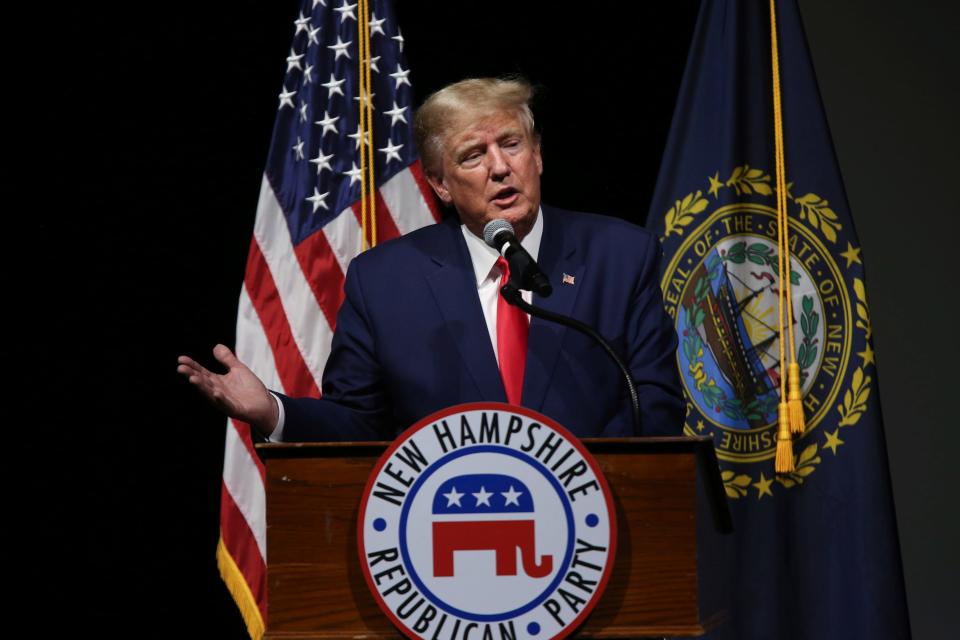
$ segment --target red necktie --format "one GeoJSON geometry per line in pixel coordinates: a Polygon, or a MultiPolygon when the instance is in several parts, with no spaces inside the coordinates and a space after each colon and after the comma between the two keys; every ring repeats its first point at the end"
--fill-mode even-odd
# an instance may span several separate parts
{"type": "MultiPolygon", "coordinates": [[[[527,315],[519,308],[509,304],[502,295],[498,295],[497,308],[497,347],[501,376],[509,404],[520,405],[524,375],[529,326],[527,315]]],[[[509,267],[505,258],[499,257],[496,263],[502,273],[499,286],[503,287],[509,280],[509,267]]]]}

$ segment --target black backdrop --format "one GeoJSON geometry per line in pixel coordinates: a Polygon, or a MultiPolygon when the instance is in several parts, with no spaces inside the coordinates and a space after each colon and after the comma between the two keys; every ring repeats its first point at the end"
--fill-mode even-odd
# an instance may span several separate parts
{"type": "MultiPolygon", "coordinates": [[[[18,456],[32,468],[19,532],[34,543],[23,549],[43,559],[32,564],[20,595],[43,612],[35,623],[84,627],[109,636],[154,637],[197,627],[205,637],[244,637],[243,626],[217,574],[215,558],[224,422],[175,373],[175,356],[185,352],[210,362],[209,350],[218,340],[232,345],[237,300],[297,2],[247,1],[221,5],[182,2],[124,6],[95,16],[78,6],[56,12],[36,57],[21,49],[27,80],[21,100],[38,109],[13,122],[34,152],[22,168],[43,180],[12,184],[36,246],[10,246],[27,255],[19,264],[28,286],[20,292],[23,328],[11,345],[21,385],[14,403],[42,424],[14,420],[18,456]],[[53,135],[43,149],[31,144],[32,127],[53,135]]],[[[596,4],[585,7],[491,1],[483,2],[404,2],[397,8],[417,96],[465,76],[521,72],[543,88],[535,108],[544,139],[544,192],[546,201],[644,222],[699,2],[596,4]]],[[[908,575],[918,566],[910,600],[947,604],[937,582],[946,572],[923,574],[939,551],[904,552],[908,575]]],[[[804,2],[827,24],[831,3],[804,2]]],[[[906,484],[894,473],[900,502],[906,484]]],[[[860,226],[855,191],[851,189],[854,216],[860,226]]],[[[884,402],[898,391],[885,385],[884,402]]],[[[901,519],[901,532],[918,527],[901,519]]],[[[889,423],[888,433],[910,428],[889,423]]],[[[890,321],[889,341],[900,328],[890,321]]],[[[839,47],[826,31],[826,46],[839,47]]],[[[850,26],[862,24],[852,11],[850,26]]]]}

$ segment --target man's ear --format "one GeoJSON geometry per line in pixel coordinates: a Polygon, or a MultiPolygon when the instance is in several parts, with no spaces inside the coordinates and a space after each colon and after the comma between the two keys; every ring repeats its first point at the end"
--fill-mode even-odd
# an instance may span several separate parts
{"type": "Polygon", "coordinates": [[[442,179],[431,173],[427,172],[425,176],[428,182],[439,198],[446,204],[452,204],[452,198],[442,179]]]}

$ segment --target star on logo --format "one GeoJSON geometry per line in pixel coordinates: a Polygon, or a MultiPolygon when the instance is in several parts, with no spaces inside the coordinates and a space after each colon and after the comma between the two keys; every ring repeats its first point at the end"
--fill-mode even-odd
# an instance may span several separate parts
{"type": "Polygon", "coordinates": [[[313,204],[313,213],[316,213],[318,208],[322,208],[325,210],[329,210],[329,209],[325,201],[330,192],[326,192],[321,195],[316,187],[314,187],[313,195],[305,199],[313,204]]]}
{"type": "Polygon", "coordinates": [[[494,494],[485,491],[485,487],[481,486],[480,491],[472,494],[476,500],[476,506],[483,504],[487,506],[492,506],[489,501],[489,498],[494,494]]]}
{"type": "Polygon", "coordinates": [[[460,498],[465,494],[457,492],[455,487],[452,487],[450,492],[441,495],[447,498],[448,501],[446,506],[449,507],[455,504],[456,506],[461,507],[460,498]]]}
{"type": "Polygon", "coordinates": [[[511,485],[507,492],[500,492],[505,498],[505,506],[512,504],[519,506],[519,502],[518,498],[523,492],[515,491],[514,487],[511,485]]]}
{"type": "Polygon", "coordinates": [[[392,159],[396,159],[397,161],[402,163],[402,159],[398,152],[404,146],[403,144],[393,145],[392,140],[388,140],[388,145],[385,147],[377,150],[386,154],[385,163],[389,163],[392,159]]]}
{"type": "Polygon", "coordinates": [[[339,35],[337,37],[337,43],[333,45],[328,45],[327,48],[335,52],[335,56],[334,61],[338,60],[341,55],[349,59],[352,59],[346,49],[352,44],[352,41],[343,42],[339,35]]]}

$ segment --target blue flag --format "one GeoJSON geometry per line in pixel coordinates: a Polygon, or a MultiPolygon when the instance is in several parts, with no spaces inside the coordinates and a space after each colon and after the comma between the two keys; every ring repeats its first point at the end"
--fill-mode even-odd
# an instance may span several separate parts
{"type": "Polygon", "coordinates": [[[879,400],[864,267],[795,0],[777,0],[776,7],[792,291],[794,353],[800,369],[806,428],[793,436],[794,472],[779,475],[774,471],[780,379],[777,295],[781,286],[776,225],[777,204],[770,11],[768,3],[751,0],[703,0],[650,214],[649,226],[660,236],[665,253],[662,281],[665,304],[676,325],[680,342],[677,359],[688,403],[685,433],[713,436],[735,524],[728,621],[714,636],[744,639],[909,638],[910,632],[879,400]]]}

